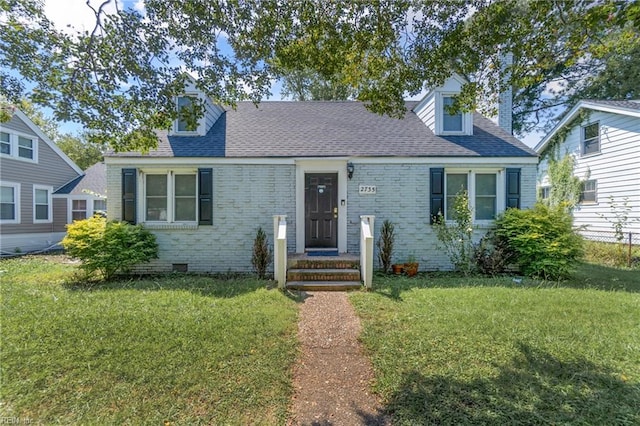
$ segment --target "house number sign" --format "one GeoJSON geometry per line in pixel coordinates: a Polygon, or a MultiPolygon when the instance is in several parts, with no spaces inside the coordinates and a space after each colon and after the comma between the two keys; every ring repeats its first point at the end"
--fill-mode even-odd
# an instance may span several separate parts
{"type": "Polygon", "coordinates": [[[377,193],[377,186],[373,185],[359,185],[359,194],[364,195],[372,195],[377,193]]]}

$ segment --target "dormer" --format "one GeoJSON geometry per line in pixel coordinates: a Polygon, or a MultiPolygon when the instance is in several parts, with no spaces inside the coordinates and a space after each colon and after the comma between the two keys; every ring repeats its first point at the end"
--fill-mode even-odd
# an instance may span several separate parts
{"type": "Polygon", "coordinates": [[[473,135],[473,121],[471,112],[460,112],[453,114],[446,108],[452,104],[456,95],[460,94],[465,81],[461,76],[454,74],[446,80],[444,84],[440,87],[430,90],[420,102],[413,110],[420,119],[437,135],[473,135]]]}
{"type": "Polygon", "coordinates": [[[171,135],[176,136],[205,136],[210,129],[224,111],[224,109],[211,101],[211,99],[199,90],[197,88],[193,79],[189,78],[185,87],[184,93],[176,97],[175,102],[175,106],[178,113],[178,117],[174,122],[172,128],[171,135]],[[189,108],[196,101],[202,102],[204,106],[204,115],[198,119],[194,126],[189,126],[190,123],[180,117],[180,110],[184,108],[189,108]]]}

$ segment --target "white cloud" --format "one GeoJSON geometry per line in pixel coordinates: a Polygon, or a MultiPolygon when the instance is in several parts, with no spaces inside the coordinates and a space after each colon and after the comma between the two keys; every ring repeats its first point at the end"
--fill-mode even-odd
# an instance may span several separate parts
{"type": "MultiPolygon", "coordinates": [[[[47,17],[58,29],[72,33],[79,31],[90,31],[94,28],[96,20],[95,13],[87,4],[87,0],[44,0],[44,10],[47,17]]],[[[116,9],[115,1],[117,1],[119,7],[122,7],[122,0],[112,0],[103,10],[107,13],[114,13],[116,9]]],[[[104,0],[89,0],[89,4],[97,10],[104,0]]],[[[138,0],[139,3],[143,3],[142,0],[138,0]]]]}

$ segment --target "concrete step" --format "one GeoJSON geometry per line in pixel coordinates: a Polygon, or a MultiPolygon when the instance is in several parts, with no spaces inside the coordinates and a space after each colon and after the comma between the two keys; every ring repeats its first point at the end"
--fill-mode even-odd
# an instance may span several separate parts
{"type": "Polygon", "coordinates": [[[286,289],[310,291],[340,291],[357,290],[361,288],[362,284],[358,281],[288,281],[286,284],[286,289]]]}
{"type": "Polygon", "coordinates": [[[288,260],[288,267],[296,269],[359,269],[359,264],[360,262],[358,257],[353,256],[345,257],[347,256],[329,257],[308,257],[290,257],[288,260]]]}
{"type": "Polygon", "coordinates": [[[356,269],[327,268],[323,269],[309,268],[296,268],[287,270],[287,281],[360,281],[360,271],[356,269]]]}

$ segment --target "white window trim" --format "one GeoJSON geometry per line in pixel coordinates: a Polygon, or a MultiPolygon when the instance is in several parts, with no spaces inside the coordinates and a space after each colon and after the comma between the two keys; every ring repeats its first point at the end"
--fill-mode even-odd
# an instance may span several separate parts
{"type": "Polygon", "coordinates": [[[446,210],[446,200],[448,195],[446,191],[447,175],[452,174],[467,174],[467,188],[470,208],[472,209],[473,220],[473,224],[480,225],[491,225],[495,220],[479,220],[475,219],[475,215],[476,211],[475,206],[476,193],[475,182],[475,178],[476,174],[496,174],[496,216],[506,210],[506,191],[504,179],[504,169],[487,168],[487,169],[478,168],[476,169],[446,168],[445,171],[444,193],[445,207],[446,210]]]}
{"type": "MultiPolygon", "coordinates": [[[[173,123],[173,128],[172,134],[176,136],[202,136],[206,133],[204,132],[205,122],[205,115],[199,119],[198,124],[196,130],[184,131],[178,130],[179,118],[176,118],[173,123]]],[[[183,97],[191,97],[197,100],[201,99],[198,92],[187,92],[175,97],[175,102],[176,111],[178,111],[178,98],[183,97]]],[[[206,110],[205,113],[206,116],[206,110]]]]}
{"type": "Polygon", "coordinates": [[[435,131],[436,135],[472,135],[472,114],[469,112],[461,112],[462,116],[462,131],[444,131],[444,97],[453,97],[460,94],[453,92],[442,92],[438,91],[435,100],[435,111],[436,116],[435,123],[435,131]]]}
{"type": "Polygon", "coordinates": [[[38,163],[39,140],[37,136],[27,134],[15,131],[11,129],[4,128],[0,126],[0,131],[9,134],[10,150],[10,154],[0,153],[0,157],[31,163],[38,163]],[[19,137],[28,139],[32,141],[33,151],[33,157],[32,159],[19,156],[19,137]]]}
{"type": "Polygon", "coordinates": [[[597,155],[601,154],[601,148],[602,150],[601,141],[601,127],[599,121],[596,121],[580,126],[580,157],[588,157],[597,155]],[[585,143],[587,139],[585,137],[585,131],[587,127],[594,125],[594,124],[598,124],[598,133],[597,137],[598,143],[598,149],[596,152],[586,153],[585,150],[585,143]]]}
{"type": "Polygon", "coordinates": [[[83,195],[77,195],[75,196],[64,196],[67,200],[67,223],[72,223],[73,219],[73,201],[79,200],[83,200],[87,201],[87,205],[86,218],[92,217],[95,212],[95,200],[107,200],[106,197],[96,197],[89,195],[81,196],[83,195]]]}
{"type": "Polygon", "coordinates": [[[593,201],[587,201],[581,200],[579,201],[579,205],[584,206],[591,206],[598,205],[598,180],[596,179],[588,179],[584,181],[583,182],[583,187],[580,193],[580,198],[582,198],[585,191],[584,189],[584,185],[588,182],[594,182],[595,187],[593,191],[589,191],[594,193],[594,196],[595,200],[593,201]]]}
{"type": "Polygon", "coordinates": [[[33,204],[33,224],[52,223],[53,221],[53,212],[52,199],[53,187],[51,186],[33,184],[33,199],[32,197],[33,204]],[[36,219],[36,190],[47,190],[47,204],[47,219],[36,219]]]}
{"type": "Polygon", "coordinates": [[[142,195],[138,204],[139,208],[138,219],[138,223],[142,223],[154,225],[170,224],[189,225],[197,225],[199,220],[198,215],[198,196],[199,190],[198,173],[197,169],[156,169],[151,168],[140,170],[139,176],[138,193],[142,195]],[[195,201],[196,205],[195,214],[195,220],[191,221],[175,221],[175,177],[176,174],[187,174],[194,175],[196,184],[195,191],[195,201]],[[165,175],[167,178],[167,220],[150,221],[146,219],[147,204],[146,183],[146,175],[165,175]]]}
{"type": "Polygon", "coordinates": [[[20,198],[20,192],[21,184],[17,183],[4,181],[0,181],[0,186],[13,187],[14,191],[15,215],[15,219],[11,220],[4,220],[0,219],[0,224],[21,224],[20,218],[21,219],[20,215],[21,209],[20,198]]]}

